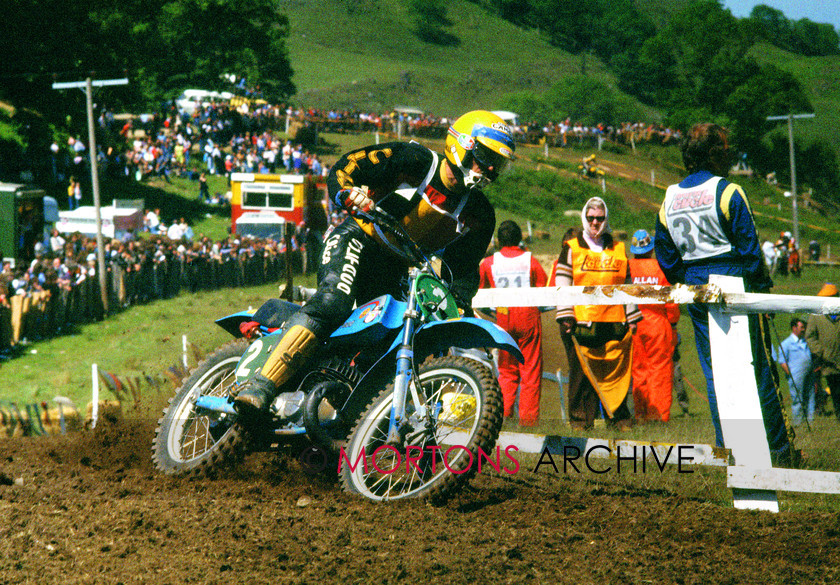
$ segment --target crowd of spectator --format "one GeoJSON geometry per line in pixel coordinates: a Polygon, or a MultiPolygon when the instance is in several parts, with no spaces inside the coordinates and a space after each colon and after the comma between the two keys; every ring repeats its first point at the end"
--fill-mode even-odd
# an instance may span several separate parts
{"type": "MultiPolygon", "coordinates": [[[[548,141],[551,146],[563,147],[578,143],[597,141],[598,138],[628,145],[646,142],[664,145],[677,143],[680,138],[679,132],[658,124],[639,122],[627,122],[617,125],[602,123],[590,126],[567,118],[562,121],[543,124],[531,123],[511,124],[514,135],[521,142],[534,144],[548,141]]],[[[444,138],[451,121],[448,117],[439,117],[425,113],[410,113],[395,111],[382,114],[373,114],[347,110],[289,110],[286,114],[304,124],[316,124],[321,129],[331,132],[379,132],[427,138],[444,138]]]]}
{"type": "Polygon", "coordinates": [[[612,125],[601,123],[588,127],[580,122],[573,122],[568,118],[558,123],[551,122],[545,125],[529,124],[523,131],[520,127],[520,139],[531,144],[546,142],[551,146],[564,147],[579,144],[591,145],[600,143],[604,140],[628,146],[644,143],[663,145],[677,145],[682,136],[679,132],[658,124],[639,122],[626,122],[619,125],[612,125]]]}
{"type": "MultiPolygon", "coordinates": [[[[250,105],[246,101],[235,107],[225,102],[200,105],[190,112],[181,110],[171,101],[161,112],[134,117],[116,117],[104,109],[98,118],[99,131],[104,135],[98,150],[98,160],[106,173],[140,179],[156,175],[168,181],[171,174],[194,174],[197,166],[191,158],[200,156],[202,169],[211,174],[228,175],[232,172],[268,173],[279,172],[326,175],[328,168],[314,152],[319,132],[350,133],[379,132],[389,139],[393,137],[440,139],[445,137],[451,119],[417,111],[393,110],[382,114],[352,110],[301,108],[272,104],[250,105]]],[[[516,139],[522,143],[545,144],[556,147],[581,146],[599,146],[604,140],[630,146],[642,143],[676,144],[680,137],[679,132],[658,124],[638,122],[587,125],[568,119],[544,124],[522,123],[512,126],[516,139]]],[[[84,177],[85,146],[81,138],[71,138],[65,150],[53,143],[53,174],[60,174],[59,167],[69,169],[59,180],[71,174],[84,177]],[[60,151],[64,153],[63,164],[57,162],[60,151]]]]}
{"type": "MultiPolygon", "coordinates": [[[[202,235],[191,241],[185,232],[179,239],[172,239],[163,233],[150,233],[145,237],[125,242],[106,238],[103,251],[107,275],[108,307],[110,312],[154,300],[171,298],[183,291],[192,292],[279,282],[286,273],[287,244],[284,238],[280,241],[230,237],[216,242],[202,235]]],[[[102,320],[105,316],[97,270],[96,240],[77,233],[66,237],[54,230],[48,246],[40,247],[30,264],[14,267],[6,261],[0,274],[0,355],[7,355],[19,345],[71,331],[75,324],[102,320]]],[[[291,237],[291,269],[301,272],[306,262],[306,236],[299,231],[291,237]]]]}
{"type": "MultiPolygon", "coordinates": [[[[127,120],[118,130],[128,147],[121,153],[114,148],[100,154],[100,164],[108,171],[141,180],[155,175],[169,182],[171,173],[197,178],[195,168],[203,169],[207,174],[229,175],[234,172],[259,173],[284,173],[324,175],[329,171],[312,148],[305,148],[302,143],[281,139],[278,121],[279,111],[276,107],[264,106],[252,112],[242,112],[225,105],[213,104],[196,108],[192,113],[172,109],[163,115],[151,116],[135,125],[135,120],[127,120]],[[200,157],[200,165],[194,164],[192,157],[200,157]]],[[[105,117],[99,117],[102,130],[115,130],[115,126],[105,117]]],[[[206,202],[212,202],[208,193],[206,202]]]]}
{"type": "Polygon", "coordinates": [[[420,112],[407,112],[394,110],[386,113],[368,113],[349,110],[331,110],[310,109],[306,110],[288,110],[288,114],[301,123],[315,125],[327,132],[343,133],[366,132],[378,132],[395,135],[399,134],[410,136],[441,139],[445,138],[451,119],[420,112]]]}

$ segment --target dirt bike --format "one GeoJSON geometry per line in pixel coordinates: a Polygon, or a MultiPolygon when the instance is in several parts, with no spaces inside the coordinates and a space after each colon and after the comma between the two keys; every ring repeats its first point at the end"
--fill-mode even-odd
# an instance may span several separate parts
{"type": "Polygon", "coordinates": [[[319,348],[315,356],[281,390],[258,429],[239,425],[232,399],[240,384],[259,371],[281,336],[283,322],[301,306],[274,298],[255,311],[238,312],[215,321],[238,339],[222,346],[195,368],[170,400],[158,424],[152,448],[154,465],[165,474],[212,475],[223,464],[242,457],[247,450],[275,449],[303,443],[308,465],[314,459],[338,471],[342,489],[377,501],[416,497],[442,500],[457,491],[474,475],[480,456],[491,456],[503,421],[502,399],[497,379],[485,362],[455,354],[470,348],[499,348],[523,359],[515,340],[492,322],[460,315],[456,303],[430,257],[403,231],[401,224],[378,208],[366,212],[356,211],[357,217],[374,222],[394,239],[395,246],[410,266],[404,300],[386,294],[361,305],[319,348]],[[253,339],[242,338],[245,330],[253,339]]]}
{"type": "Polygon", "coordinates": [[[596,165],[581,165],[578,165],[578,167],[581,177],[586,178],[599,178],[605,176],[605,171],[596,165]]]}

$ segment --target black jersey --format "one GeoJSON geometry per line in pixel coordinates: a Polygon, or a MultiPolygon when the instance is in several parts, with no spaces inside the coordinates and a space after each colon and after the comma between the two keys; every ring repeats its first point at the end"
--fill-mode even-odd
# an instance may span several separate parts
{"type": "MultiPolygon", "coordinates": [[[[495,227],[495,212],[485,195],[478,189],[449,189],[443,179],[445,159],[427,148],[416,143],[393,142],[367,147],[345,154],[333,166],[327,181],[329,194],[333,201],[340,190],[364,186],[369,188],[368,196],[387,212],[401,220],[407,232],[421,247],[440,256],[452,273],[454,294],[470,300],[477,290],[479,278],[478,267],[490,243],[495,227]]],[[[362,228],[384,246],[389,246],[387,241],[372,225],[360,221],[362,228]]]]}

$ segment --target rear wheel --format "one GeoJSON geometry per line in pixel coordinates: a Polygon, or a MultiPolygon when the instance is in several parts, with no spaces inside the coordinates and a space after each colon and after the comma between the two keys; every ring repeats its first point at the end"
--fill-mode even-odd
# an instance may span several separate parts
{"type": "Polygon", "coordinates": [[[152,447],[152,459],[157,469],[169,475],[180,475],[184,474],[207,475],[229,460],[236,460],[245,453],[246,438],[241,428],[235,424],[235,415],[196,411],[196,401],[199,396],[228,397],[235,380],[234,372],[241,357],[249,345],[245,339],[239,339],[223,345],[196,367],[171,399],[158,423],[152,447]]]}
{"type": "Polygon", "coordinates": [[[347,491],[357,493],[374,500],[391,500],[407,498],[427,498],[437,501],[444,500],[462,488],[477,470],[481,461],[485,465],[498,462],[492,450],[501,429],[503,414],[501,394],[497,381],[487,367],[474,360],[461,357],[447,356],[428,360],[419,368],[420,398],[426,411],[417,408],[409,393],[406,408],[407,425],[402,429],[400,443],[395,445],[387,443],[393,393],[392,384],[374,400],[359,420],[351,434],[339,462],[342,487],[347,491]]]}

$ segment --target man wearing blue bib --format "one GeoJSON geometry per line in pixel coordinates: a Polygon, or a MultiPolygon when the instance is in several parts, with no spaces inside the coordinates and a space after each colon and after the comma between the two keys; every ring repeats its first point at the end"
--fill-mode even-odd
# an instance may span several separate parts
{"type": "MultiPolygon", "coordinates": [[[[741,187],[726,180],[732,161],[726,130],[711,122],[692,126],[682,145],[682,157],[689,175],[683,181],[668,188],[657,218],[655,242],[656,257],[669,282],[693,285],[707,284],[711,274],[743,277],[747,292],[767,292],[773,285],[766,266],[747,197],[741,187]]],[[[754,368],[766,433],[774,465],[788,465],[796,458],[792,445],[793,432],[789,428],[783,412],[777,382],[778,376],[770,356],[770,342],[766,316],[752,314],[749,318],[754,368]]],[[[707,382],[707,393],[718,446],[724,446],[713,377],[707,309],[704,305],[692,304],[687,307],[694,325],[695,339],[701,366],[707,382]]]]}

